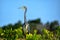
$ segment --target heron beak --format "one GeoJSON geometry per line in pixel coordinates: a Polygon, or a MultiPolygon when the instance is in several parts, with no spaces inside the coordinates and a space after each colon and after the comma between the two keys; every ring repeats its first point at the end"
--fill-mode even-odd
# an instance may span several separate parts
{"type": "Polygon", "coordinates": [[[25,11],[25,8],[24,7],[20,7],[17,9],[21,9],[25,11]]]}

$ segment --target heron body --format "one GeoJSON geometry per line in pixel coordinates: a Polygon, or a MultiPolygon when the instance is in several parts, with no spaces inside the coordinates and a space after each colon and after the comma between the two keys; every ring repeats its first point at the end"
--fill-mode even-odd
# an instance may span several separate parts
{"type": "Polygon", "coordinates": [[[26,6],[23,6],[20,8],[24,9],[24,24],[23,29],[24,33],[26,33],[30,31],[30,29],[29,25],[26,20],[26,16],[27,8],[26,6]]]}

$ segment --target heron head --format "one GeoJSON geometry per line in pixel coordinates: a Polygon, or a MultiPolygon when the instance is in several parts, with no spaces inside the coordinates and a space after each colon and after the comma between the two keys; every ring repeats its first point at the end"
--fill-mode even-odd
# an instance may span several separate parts
{"type": "Polygon", "coordinates": [[[18,8],[21,9],[25,11],[26,9],[27,11],[27,7],[25,6],[20,7],[18,8]]]}

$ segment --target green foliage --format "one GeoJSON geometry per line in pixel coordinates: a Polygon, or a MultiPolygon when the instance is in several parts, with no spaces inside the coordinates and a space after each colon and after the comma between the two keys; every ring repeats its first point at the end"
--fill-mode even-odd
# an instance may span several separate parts
{"type": "Polygon", "coordinates": [[[11,29],[13,28],[6,30],[8,29],[4,30],[2,30],[4,31],[0,33],[2,38],[4,38],[4,40],[7,40],[5,39],[10,40],[16,40],[18,38],[22,38],[23,36],[22,27],[19,28],[14,30],[11,29]]]}
{"type": "Polygon", "coordinates": [[[58,21],[54,21],[50,23],[50,31],[55,31],[57,26],[59,26],[59,22],[58,21]]]}
{"type": "Polygon", "coordinates": [[[6,40],[6,39],[9,40],[13,40],[17,37],[14,31],[12,31],[12,28],[8,30],[7,29],[3,31],[3,35],[0,35],[6,40]]]}
{"type": "MultiPolygon", "coordinates": [[[[41,22],[39,20],[41,19],[37,19],[37,20],[30,22],[33,24],[29,24],[33,26],[30,26],[31,30],[30,29],[31,33],[27,34],[23,34],[25,33],[22,31],[22,25],[20,21],[17,23],[13,25],[11,24],[9,24],[0,28],[0,38],[2,38],[4,40],[16,40],[20,38],[24,38],[24,40],[26,35],[26,40],[60,40],[60,27],[57,21],[56,21],[49,23],[46,24],[49,29],[50,26],[50,30],[48,30],[45,28],[41,30],[38,31],[41,31],[42,34],[37,34],[38,30],[36,29],[36,25],[34,24],[38,23],[37,24],[41,22]],[[51,31],[52,29],[53,31],[51,31]],[[54,29],[55,30],[53,30],[53,29],[54,29]]],[[[37,25],[37,27],[38,27],[38,26],[37,25]]]]}
{"type": "Polygon", "coordinates": [[[0,35],[3,31],[2,28],[0,28],[0,35]]]}
{"type": "Polygon", "coordinates": [[[34,30],[34,34],[29,33],[31,34],[26,34],[26,40],[37,40],[37,34],[36,36],[37,30],[34,30]]]}
{"type": "Polygon", "coordinates": [[[2,28],[0,28],[0,37],[1,39],[3,34],[4,35],[2,28]]]}
{"type": "MultiPolygon", "coordinates": [[[[44,28],[42,31],[42,34],[37,34],[37,30],[34,30],[34,34],[28,33],[30,34],[26,34],[26,40],[60,40],[59,37],[60,39],[60,27],[59,25],[56,29],[55,33],[52,32],[44,28]]],[[[12,30],[12,28],[8,30],[6,29],[7,30],[2,30],[2,27],[0,30],[0,37],[4,39],[5,40],[15,40],[19,38],[23,38],[24,35],[23,34],[22,27],[12,30]]]]}
{"type": "Polygon", "coordinates": [[[59,26],[55,29],[57,29],[56,31],[56,35],[55,33],[57,39],[59,39],[60,40],[60,26],[59,26]]]}
{"type": "Polygon", "coordinates": [[[46,39],[50,40],[53,40],[54,38],[53,32],[48,31],[47,29],[43,29],[42,31],[43,33],[42,37],[44,38],[42,39],[48,40],[46,39]]]}
{"type": "Polygon", "coordinates": [[[22,27],[19,28],[14,30],[20,39],[21,38],[23,37],[23,34],[22,27]]]}
{"type": "Polygon", "coordinates": [[[41,20],[39,18],[34,20],[29,20],[28,23],[38,23],[36,24],[41,23],[41,20]]]}
{"type": "Polygon", "coordinates": [[[30,34],[32,33],[26,35],[26,40],[60,40],[59,37],[60,39],[60,27],[57,27],[56,34],[55,34],[52,32],[44,28],[42,31],[43,34],[36,34],[37,32],[37,30],[34,31],[34,34],[30,34]]]}

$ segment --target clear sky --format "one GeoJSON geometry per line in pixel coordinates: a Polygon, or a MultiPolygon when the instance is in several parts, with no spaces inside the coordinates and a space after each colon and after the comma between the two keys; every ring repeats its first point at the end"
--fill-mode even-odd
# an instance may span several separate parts
{"type": "Polygon", "coordinates": [[[50,21],[58,20],[60,23],[60,0],[0,0],[0,26],[6,25],[10,23],[14,24],[15,23],[19,20],[22,20],[20,21],[24,22],[24,17],[23,19],[24,13],[24,11],[20,9],[17,9],[20,7],[24,5],[28,8],[27,12],[26,16],[27,14],[27,20],[32,20],[33,19],[40,18],[43,23],[46,23],[47,21],[52,22],[50,21]]]}

